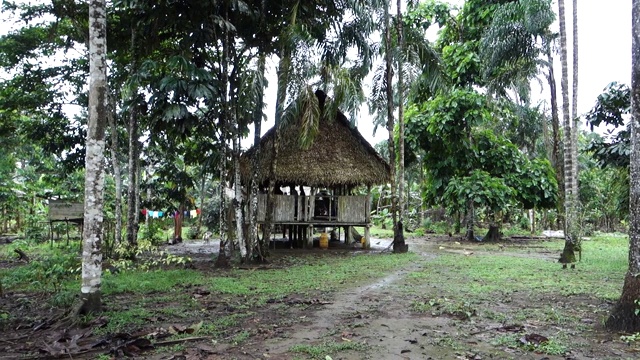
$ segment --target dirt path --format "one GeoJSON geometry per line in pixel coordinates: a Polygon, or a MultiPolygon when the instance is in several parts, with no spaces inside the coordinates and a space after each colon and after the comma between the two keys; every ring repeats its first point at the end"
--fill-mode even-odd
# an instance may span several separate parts
{"type": "MultiPolygon", "coordinates": [[[[339,359],[440,359],[460,357],[449,357],[438,344],[440,339],[448,337],[451,319],[444,317],[435,317],[417,316],[408,309],[409,303],[403,295],[402,282],[407,275],[422,268],[422,261],[418,261],[375,282],[335,294],[331,302],[318,310],[311,312],[300,322],[278,336],[251,347],[255,356],[261,354],[264,358],[285,359],[307,358],[290,352],[292,348],[325,344],[329,342],[348,342],[362,345],[357,350],[341,351],[339,359]]],[[[412,251],[421,254],[425,262],[435,258],[434,251],[438,249],[436,244],[420,241],[410,243],[412,251]]],[[[476,355],[460,352],[457,356],[472,355],[476,355]]]]}
{"type": "Polygon", "coordinates": [[[325,342],[329,340],[357,342],[373,346],[380,358],[390,359],[397,355],[401,358],[413,358],[400,353],[415,349],[408,341],[417,338],[414,333],[427,326],[434,326],[424,321],[408,317],[400,306],[394,306],[394,294],[397,290],[396,285],[407,273],[419,269],[417,264],[412,267],[396,272],[374,283],[336,294],[333,298],[331,303],[309,315],[304,322],[297,325],[282,337],[268,340],[264,344],[267,353],[278,359],[285,359],[293,345],[313,345],[325,342]]]}
{"type": "MultiPolygon", "coordinates": [[[[525,322],[521,325],[507,324],[484,318],[462,319],[444,314],[417,313],[409,309],[416,296],[408,292],[405,281],[410,274],[421,270],[425,263],[432,260],[444,252],[464,255],[471,251],[462,246],[456,246],[453,241],[444,243],[418,239],[410,243],[411,250],[421,255],[421,259],[373,283],[336,293],[331,300],[331,304],[313,308],[303,314],[295,314],[298,318],[290,327],[277,332],[275,336],[242,346],[240,353],[248,355],[246,359],[325,359],[325,354],[313,352],[313,347],[327,349],[327,344],[333,344],[341,348],[330,359],[356,360],[365,359],[532,359],[540,360],[581,359],[612,359],[637,358],[631,353],[627,353],[620,343],[612,344],[610,334],[594,329],[592,319],[584,319],[588,324],[589,331],[577,331],[557,326],[546,328],[541,324],[525,322]],[[571,336],[576,349],[559,356],[546,355],[505,345],[501,346],[491,343],[497,337],[506,336],[518,329],[530,333],[552,332],[560,336],[571,336]]],[[[498,301],[490,307],[497,313],[512,313],[521,307],[530,306],[531,299],[515,297],[507,303],[498,301]]],[[[543,259],[552,259],[556,254],[534,254],[543,259]]],[[[493,252],[476,249],[472,250],[476,256],[493,252]]],[[[503,252],[505,256],[525,256],[520,253],[503,252]]],[[[432,293],[428,296],[438,297],[438,293],[432,293]]],[[[563,303],[559,301],[555,306],[562,307],[563,303]]],[[[429,290],[427,285],[424,289],[426,296],[429,290]]]]}

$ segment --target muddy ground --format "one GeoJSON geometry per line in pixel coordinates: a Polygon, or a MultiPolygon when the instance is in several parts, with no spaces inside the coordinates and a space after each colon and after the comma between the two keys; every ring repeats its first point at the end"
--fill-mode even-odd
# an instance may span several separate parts
{"type": "MultiPolygon", "coordinates": [[[[582,324],[577,327],[551,322],[528,321],[506,323],[482,316],[469,317],[448,313],[417,313],[410,308],[415,297],[402,291],[411,273],[420,270],[424,261],[431,261],[444,252],[456,252],[463,256],[470,253],[479,256],[489,252],[480,244],[464,243],[457,247],[449,237],[428,236],[408,240],[410,251],[417,253],[423,260],[409,264],[384,277],[367,284],[333,293],[269,302],[262,308],[252,310],[252,316],[242,318],[215,341],[208,337],[199,338],[197,331],[190,335],[187,327],[203,319],[197,316],[178,319],[180,324],[173,327],[174,331],[183,332],[183,341],[164,343],[156,341],[156,349],[147,348],[150,344],[141,335],[155,335],[167,329],[168,319],[151,319],[139,328],[139,334],[112,335],[108,341],[91,333],[91,327],[96,327],[108,319],[98,318],[87,328],[70,328],[60,314],[50,312],[49,307],[24,299],[24,294],[9,293],[0,299],[1,308],[24,311],[24,322],[0,334],[0,359],[29,358],[48,358],[65,347],[72,350],[72,356],[60,354],[59,358],[85,359],[122,357],[127,356],[143,359],[420,359],[629,359],[640,358],[634,345],[628,345],[619,340],[619,334],[606,333],[601,324],[612,303],[582,296],[563,298],[548,297],[534,300],[525,294],[515,295],[507,301],[486,302],[486,310],[506,314],[528,307],[553,307],[572,310],[582,324]],[[560,335],[571,340],[571,346],[562,355],[549,355],[524,349],[516,344],[495,344],[495,336],[514,334],[560,335]],[[295,347],[307,348],[328,343],[333,344],[333,354],[294,351],[295,347]],[[119,342],[113,341],[118,335],[123,339],[119,342]]],[[[189,253],[198,269],[214,274],[218,270],[210,268],[211,252],[218,246],[196,242],[170,247],[171,253],[189,253]]],[[[185,288],[207,311],[208,316],[215,316],[216,312],[234,313],[233,306],[222,304],[201,288],[185,288]]],[[[127,308],[126,304],[142,300],[119,297],[107,300],[107,306],[127,308]]],[[[373,251],[383,251],[391,241],[380,239],[371,241],[376,247],[373,251]]],[[[552,261],[558,254],[538,250],[534,255],[552,261]]],[[[425,282],[420,289],[426,295],[437,298],[429,284],[425,282]]],[[[530,256],[515,251],[510,255],[508,242],[500,251],[503,255],[530,256]]],[[[277,258],[291,250],[276,250],[273,256],[277,265],[277,258]]]]}

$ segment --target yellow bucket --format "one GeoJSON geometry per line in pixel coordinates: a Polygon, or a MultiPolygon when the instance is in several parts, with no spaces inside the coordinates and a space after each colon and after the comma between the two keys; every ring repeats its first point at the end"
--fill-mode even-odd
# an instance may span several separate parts
{"type": "Polygon", "coordinates": [[[360,240],[361,245],[364,246],[366,242],[366,239],[363,235],[360,240]]]}
{"type": "Polygon", "coordinates": [[[322,249],[328,249],[329,242],[328,239],[328,234],[323,232],[324,233],[321,233],[319,241],[319,247],[322,249]]]}

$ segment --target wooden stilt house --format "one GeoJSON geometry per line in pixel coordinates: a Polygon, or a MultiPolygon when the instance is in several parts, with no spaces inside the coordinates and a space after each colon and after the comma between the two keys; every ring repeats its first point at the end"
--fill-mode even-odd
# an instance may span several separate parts
{"type": "MultiPolygon", "coordinates": [[[[258,168],[258,181],[263,192],[258,197],[258,224],[264,224],[267,210],[267,196],[265,192],[271,179],[269,176],[273,165],[273,179],[276,185],[273,206],[269,211],[273,211],[273,224],[289,228],[289,237],[298,244],[303,244],[307,247],[313,247],[314,227],[345,229],[345,242],[362,241],[351,236],[353,226],[364,227],[364,247],[368,248],[370,244],[369,229],[371,225],[371,193],[371,186],[388,183],[390,171],[389,165],[350,123],[344,114],[338,111],[336,118],[320,120],[317,133],[309,146],[303,147],[300,143],[300,125],[294,122],[280,127],[277,132],[278,140],[277,152],[273,149],[276,136],[276,127],[269,130],[260,140],[258,153],[255,146],[248,150],[241,159],[242,176],[246,185],[252,174],[252,164],[258,168]],[[357,188],[367,188],[366,195],[357,195],[353,190],[357,188]]],[[[324,94],[320,93],[318,97],[322,106],[324,102],[324,94]]]]}

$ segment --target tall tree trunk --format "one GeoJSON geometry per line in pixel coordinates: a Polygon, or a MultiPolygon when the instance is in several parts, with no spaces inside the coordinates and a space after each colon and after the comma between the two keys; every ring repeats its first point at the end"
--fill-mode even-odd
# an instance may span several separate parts
{"type": "Polygon", "coordinates": [[[244,232],[244,221],[242,187],[240,177],[240,127],[236,119],[235,124],[236,128],[234,132],[235,133],[233,143],[234,175],[234,185],[235,195],[233,203],[235,212],[237,244],[240,252],[241,259],[245,260],[249,260],[249,255],[246,239],[244,232]]]}
{"type": "Polygon", "coordinates": [[[227,38],[228,46],[227,54],[234,59],[234,69],[229,78],[229,93],[228,97],[230,114],[230,120],[232,129],[233,163],[233,181],[234,195],[233,206],[235,215],[236,235],[235,247],[240,253],[240,257],[243,261],[247,259],[248,255],[246,237],[244,231],[244,215],[243,208],[244,204],[240,174],[240,152],[241,126],[237,116],[238,102],[238,95],[236,94],[238,87],[237,71],[238,65],[235,48],[233,34],[227,31],[227,38]]]}
{"type": "Polygon", "coordinates": [[[220,159],[218,168],[219,178],[219,226],[220,246],[218,258],[216,262],[216,266],[224,267],[228,266],[226,251],[228,241],[227,236],[227,224],[226,220],[227,216],[226,195],[226,163],[227,157],[226,134],[226,121],[223,115],[220,121],[220,142],[221,146],[220,153],[220,159]]]}
{"type": "Polygon", "coordinates": [[[92,0],[89,5],[89,43],[90,63],[89,98],[89,120],[87,132],[85,170],[85,192],[82,267],[81,306],[79,310],[80,314],[96,313],[101,311],[101,282],[102,262],[101,245],[103,233],[104,167],[105,129],[107,124],[107,103],[106,24],[106,0],[92,0]]]}
{"type": "MultiPolygon", "coordinates": [[[[204,207],[205,202],[206,198],[206,183],[207,175],[204,169],[201,175],[200,194],[200,204],[199,208],[201,211],[204,207]]],[[[202,236],[202,220],[204,216],[200,215],[198,217],[197,228],[196,232],[198,236],[202,236]]]]}
{"type": "MultiPolygon", "coordinates": [[[[137,168],[139,155],[138,132],[138,111],[137,98],[138,96],[137,91],[133,95],[133,100],[130,107],[128,128],[129,134],[128,173],[128,180],[129,182],[127,194],[127,244],[128,246],[127,257],[131,258],[135,258],[135,249],[137,246],[137,240],[138,224],[136,221],[137,216],[136,209],[136,203],[137,191],[136,186],[138,173],[137,168]]],[[[137,73],[136,49],[137,43],[135,30],[132,27],[131,38],[131,48],[134,55],[131,66],[131,75],[137,73]]]]}
{"type": "MultiPolygon", "coordinates": [[[[260,150],[259,145],[261,137],[261,127],[263,115],[264,99],[264,78],[266,67],[266,56],[264,51],[261,51],[258,62],[258,72],[261,79],[258,92],[258,98],[256,102],[256,107],[254,111],[254,155],[251,160],[252,172],[252,176],[250,184],[249,217],[249,246],[256,248],[259,262],[265,260],[266,247],[258,241],[258,221],[257,217],[258,213],[258,192],[259,188],[258,171],[258,161],[260,154],[260,150]]],[[[265,3],[263,0],[263,16],[264,16],[265,3]]]]}
{"type": "Polygon", "coordinates": [[[275,131],[272,152],[271,162],[269,172],[269,184],[267,192],[266,205],[264,237],[263,241],[269,243],[273,225],[273,198],[276,183],[274,179],[277,168],[277,158],[279,150],[280,134],[280,125],[286,99],[286,95],[288,82],[288,78],[290,70],[291,53],[287,46],[283,46],[278,67],[278,83],[275,114],[275,131]]]}
{"type": "Polygon", "coordinates": [[[629,203],[630,207],[629,218],[629,267],[625,278],[621,296],[606,322],[606,327],[611,330],[633,333],[640,331],[640,317],[636,313],[638,306],[636,302],[640,297],[640,278],[636,275],[640,273],[640,137],[640,16],[640,0],[632,0],[632,116],[630,124],[631,132],[630,177],[630,198],[629,203]]]}
{"type": "Polygon", "coordinates": [[[472,200],[467,200],[467,208],[465,214],[465,219],[464,219],[466,227],[466,233],[465,238],[469,241],[475,240],[474,226],[475,220],[475,209],[474,204],[472,200]]]}
{"type": "MultiPolygon", "coordinates": [[[[404,140],[405,125],[404,120],[404,109],[403,105],[404,99],[404,76],[403,72],[404,52],[404,44],[402,12],[401,6],[402,0],[396,0],[397,9],[396,26],[398,46],[399,50],[397,54],[398,83],[397,87],[398,101],[398,154],[397,159],[393,158],[392,168],[397,166],[397,204],[398,220],[402,225],[405,215],[405,172],[404,161],[405,157],[404,140]]],[[[399,252],[405,252],[407,248],[404,241],[403,226],[394,226],[394,251],[399,252]]],[[[392,136],[393,129],[390,135],[392,136]]]]}
{"type": "Polygon", "coordinates": [[[556,178],[558,185],[558,199],[559,197],[558,211],[562,212],[564,208],[564,201],[565,197],[564,186],[564,168],[563,164],[560,160],[560,128],[559,111],[557,99],[557,90],[553,62],[553,58],[550,45],[548,43],[546,51],[548,62],[548,71],[547,76],[550,92],[552,126],[552,151],[550,160],[556,172],[556,178]]]}
{"type": "Polygon", "coordinates": [[[572,151],[571,155],[574,172],[572,186],[575,195],[574,202],[574,208],[576,212],[576,216],[577,226],[580,227],[579,220],[577,213],[580,209],[579,190],[578,182],[579,178],[578,148],[579,114],[577,113],[578,105],[578,83],[579,79],[578,64],[578,10],[577,0],[573,0],[573,14],[572,18],[573,26],[573,54],[572,95],[572,107],[571,116],[572,122],[572,151]]]}
{"type": "Polygon", "coordinates": [[[576,258],[575,251],[580,249],[580,241],[577,235],[576,210],[576,201],[577,195],[573,186],[575,173],[575,165],[572,158],[572,129],[570,115],[568,79],[568,67],[567,44],[566,21],[564,0],[558,0],[559,12],[561,55],[562,72],[561,83],[561,90],[563,101],[564,152],[565,214],[565,246],[561,255],[560,260],[564,267],[569,263],[576,263],[576,258]]]}
{"type": "Polygon", "coordinates": [[[110,105],[108,111],[108,118],[111,130],[111,150],[112,164],[114,172],[115,190],[115,228],[114,245],[119,245],[122,240],[122,180],[120,162],[118,158],[118,130],[115,119],[115,101],[112,97],[110,100],[110,105]]]}
{"type": "Polygon", "coordinates": [[[391,210],[393,223],[394,233],[397,225],[397,198],[396,175],[396,157],[395,142],[393,134],[395,122],[393,113],[394,108],[393,99],[394,101],[393,90],[393,64],[391,44],[392,40],[389,9],[390,4],[388,0],[385,5],[385,54],[386,68],[385,72],[386,80],[387,114],[388,146],[389,151],[390,173],[391,210]]]}
{"type": "MultiPolygon", "coordinates": [[[[228,41],[229,31],[226,29],[224,33],[225,41],[222,42],[223,52],[221,75],[223,92],[222,104],[223,108],[220,123],[221,134],[220,138],[223,149],[221,156],[220,167],[220,232],[220,250],[217,262],[220,265],[227,265],[226,254],[226,248],[233,239],[227,237],[227,229],[231,228],[232,224],[228,223],[228,211],[226,203],[226,189],[227,171],[226,167],[227,153],[227,142],[228,126],[234,126],[229,121],[230,115],[230,101],[227,90],[229,83],[229,43],[228,41]]],[[[225,1],[225,20],[228,20],[228,1],[225,1]]]]}

